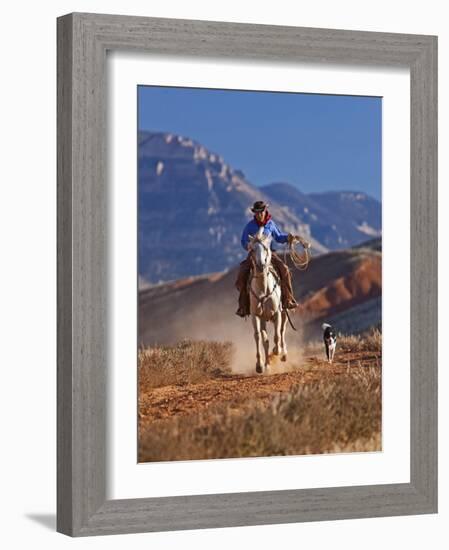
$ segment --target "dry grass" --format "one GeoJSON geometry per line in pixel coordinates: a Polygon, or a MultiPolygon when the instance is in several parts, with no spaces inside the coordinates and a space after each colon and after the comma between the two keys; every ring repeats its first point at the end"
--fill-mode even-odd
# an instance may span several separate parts
{"type": "Polygon", "coordinates": [[[323,372],[322,380],[301,386],[288,394],[274,396],[269,405],[250,402],[239,410],[224,403],[211,408],[204,413],[155,422],[140,431],[139,462],[174,460],[313,454],[335,452],[374,451],[381,449],[381,370],[377,368],[361,368],[353,367],[345,374],[335,377],[323,372]]]}
{"type": "Polygon", "coordinates": [[[190,383],[197,383],[211,378],[230,373],[230,362],[233,344],[216,342],[201,342],[182,341],[174,347],[166,346],[140,349],[138,355],[139,375],[139,391],[144,392],[159,387],[169,385],[184,385],[190,383]]]}
{"type": "Polygon", "coordinates": [[[369,351],[372,352],[382,352],[382,334],[378,329],[374,329],[364,335],[338,336],[338,346],[342,351],[355,352],[369,351]]]}

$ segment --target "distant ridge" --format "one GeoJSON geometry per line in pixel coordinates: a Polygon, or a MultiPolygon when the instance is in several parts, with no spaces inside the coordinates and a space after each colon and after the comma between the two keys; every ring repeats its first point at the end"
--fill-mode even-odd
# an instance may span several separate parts
{"type": "Polygon", "coordinates": [[[281,182],[262,186],[261,190],[285,209],[303,220],[310,228],[311,234],[320,242],[329,249],[339,249],[353,246],[365,241],[371,237],[379,237],[381,233],[381,204],[377,200],[362,192],[352,191],[333,191],[305,194],[289,183],[281,182]]]}

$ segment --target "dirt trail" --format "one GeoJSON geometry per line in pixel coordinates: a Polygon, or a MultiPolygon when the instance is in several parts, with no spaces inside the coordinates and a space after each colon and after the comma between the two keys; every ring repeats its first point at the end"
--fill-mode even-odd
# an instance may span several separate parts
{"type": "Polygon", "coordinates": [[[280,365],[274,365],[273,374],[265,375],[224,375],[199,383],[174,386],[165,386],[142,393],[139,398],[139,422],[141,428],[159,420],[199,413],[203,412],[223,403],[227,403],[230,409],[236,412],[243,410],[248,403],[256,401],[262,403],[271,401],[275,395],[291,391],[297,386],[322,379],[324,374],[336,377],[347,372],[347,368],[354,368],[359,365],[365,367],[378,365],[380,354],[371,352],[361,352],[353,353],[340,353],[338,361],[331,365],[314,355],[304,358],[302,367],[289,372],[275,374],[280,365]]]}

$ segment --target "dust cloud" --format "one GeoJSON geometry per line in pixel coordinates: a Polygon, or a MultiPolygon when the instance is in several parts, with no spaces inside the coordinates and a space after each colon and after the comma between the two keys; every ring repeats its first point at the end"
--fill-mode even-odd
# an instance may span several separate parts
{"type": "MultiPolygon", "coordinates": [[[[256,359],[256,346],[251,318],[241,319],[234,314],[224,321],[222,316],[219,321],[213,313],[202,308],[191,314],[188,323],[177,323],[170,331],[172,341],[179,341],[184,339],[226,342],[232,342],[233,352],[231,363],[232,373],[248,375],[255,373],[256,359]]],[[[274,343],[273,337],[274,329],[272,323],[267,323],[267,328],[270,345],[269,349],[271,355],[270,374],[288,372],[301,367],[304,363],[303,346],[303,335],[299,320],[295,317],[294,324],[298,330],[294,331],[288,323],[287,330],[287,343],[288,357],[286,362],[282,362],[280,358],[272,355],[274,343]]]]}

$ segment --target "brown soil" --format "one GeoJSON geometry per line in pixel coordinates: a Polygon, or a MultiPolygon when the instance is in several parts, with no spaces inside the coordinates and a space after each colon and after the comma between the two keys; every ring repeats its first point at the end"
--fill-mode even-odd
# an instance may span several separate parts
{"type": "Polygon", "coordinates": [[[290,372],[275,373],[283,367],[283,363],[279,362],[272,367],[273,374],[253,375],[221,374],[214,378],[197,383],[189,383],[181,385],[170,385],[139,392],[139,429],[144,429],[154,422],[210,411],[217,406],[225,404],[235,413],[242,413],[251,401],[252,406],[255,401],[261,404],[270,402],[275,396],[293,391],[296,387],[321,380],[323,375],[337,377],[346,374],[355,367],[380,367],[380,352],[370,351],[361,351],[353,352],[341,350],[335,363],[331,365],[315,354],[306,355],[302,362],[302,366],[290,372]]]}

